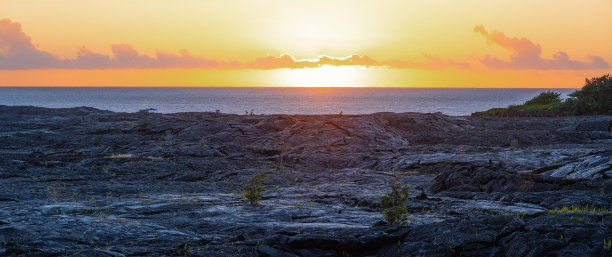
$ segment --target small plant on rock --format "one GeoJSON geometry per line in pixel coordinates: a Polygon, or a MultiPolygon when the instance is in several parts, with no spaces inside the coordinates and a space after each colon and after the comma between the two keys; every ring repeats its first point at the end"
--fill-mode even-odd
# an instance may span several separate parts
{"type": "Polygon", "coordinates": [[[265,181],[267,176],[265,172],[261,172],[254,175],[250,180],[250,184],[243,186],[243,190],[241,194],[244,198],[248,202],[253,205],[259,204],[258,203],[261,198],[261,194],[264,190],[262,186],[265,181]]]}
{"type": "Polygon", "coordinates": [[[204,148],[206,144],[205,142],[205,138],[203,136],[200,141],[200,148],[204,148]]]}
{"type": "Polygon", "coordinates": [[[410,186],[408,185],[403,185],[402,183],[392,180],[389,183],[391,187],[391,192],[381,197],[381,207],[385,208],[383,211],[383,216],[386,221],[390,224],[400,224],[405,222],[408,218],[407,214],[408,212],[405,204],[408,200],[409,196],[410,186]]]}
{"type": "Polygon", "coordinates": [[[519,145],[519,141],[516,139],[515,139],[511,141],[510,144],[509,149],[513,151],[517,149],[519,145]]]}

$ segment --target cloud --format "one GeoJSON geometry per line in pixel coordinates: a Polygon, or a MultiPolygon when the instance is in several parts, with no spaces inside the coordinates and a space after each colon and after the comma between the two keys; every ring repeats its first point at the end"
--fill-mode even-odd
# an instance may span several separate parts
{"type": "Polygon", "coordinates": [[[268,69],[285,68],[313,68],[325,65],[342,66],[347,66],[351,65],[356,66],[367,66],[365,67],[382,65],[381,63],[367,56],[353,55],[341,58],[322,55],[312,59],[304,59],[298,60],[288,54],[284,54],[279,57],[272,57],[272,56],[256,58],[254,61],[245,63],[244,68],[268,69]]]}
{"type": "Polygon", "coordinates": [[[152,69],[175,68],[207,68],[224,67],[229,65],[211,59],[207,59],[192,55],[186,50],[181,51],[180,55],[175,55],[163,52],[157,52],[154,57],[140,54],[133,46],[125,44],[116,44],[111,46],[112,55],[113,57],[92,52],[84,47],[79,50],[75,59],[65,59],[58,68],[79,69],[152,69]]]}
{"type": "Polygon", "coordinates": [[[541,57],[541,46],[525,38],[508,37],[503,33],[495,30],[490,32],[485,29],[483,25],[474,26],[474,31],[483,35],[489,42],[500,46],[511,51],[510,60],[502,60],[496,57],[488,56],[480,60],[482,64],[490,68],[499,69],[563,69],[574,70],[597,69],[606,69],[611,67],[603,58],[597,56],[589,56],[590,62],[584,62],[573,60],[564,52],[558,52],[553,55],[552,59],[546,59],[541,57]]]}
{"type": "Polygon", "coordinates": [[[0,19],[0,69],[5,70],[50,69],[125,69],[174,68],[223,68],[234,67],[237,65],[232,62],[221,62],[192,55],[186,50],[181,51],[180,55],[176,55],[163,52],[157,52],[154,57],[141,54],[131,45],[121,44],[116,44],[111,46],[112,56],[95,53],[84,47],[80,48],[77,52],[77,57],[70,59],[61,59],[47,52],[40,50],[32,43],[31,38],[23,32],[20,24],[12,22],[10,19],[0,19]]]}
{"type": "Polygon", "coordinates": [[[57,64],[57,59],[49,53],[38,50],[32,43],[31,38],[22,32],[21,25],[18,23],[13,23],[7,19],[0,19],[0,69],[21,69],[44,68],[50,68],[57,64]]]}
{"type": "Polygon", "coordinates": [[[142,54],[132,46],[127,44],[119,44],[111,45],[111,56],[93,52],[83,46],[77,52],[77,57],[70,59],[62,59],[37,48],[32,42],[31,38],[23,32],[20,24],[7,19],[0,19],[0,70],[54,69],[161,69],[184,68],[223,69],[269,69],[288,68],[293,69],[321,67],[325,65],[340,66],[382,66],[398,68],[420,68],[431,69],[454,68],[468,68],[470,64],[441,58],[425,55],[425,62],[420,63],[409,60],[395,60],[379,61],[369,57],[355,54],[345,57],[334,57],[323,55],[310,59],[297,59],[288,54],[284,54],[279,57],[270,56],[257,58],[251,62],[223,61],[192,55],[186,50],[182,50],[178,55],[159,51],[153,56],[142,54]]]}

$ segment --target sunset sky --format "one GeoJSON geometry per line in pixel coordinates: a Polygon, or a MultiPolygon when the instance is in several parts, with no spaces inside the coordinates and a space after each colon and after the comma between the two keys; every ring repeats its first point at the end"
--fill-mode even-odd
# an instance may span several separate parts
{"type": "Polygon", "coordinates": [[[612,0],[567,1],[563,0],[463,1],[360,1],[302,1],[268,0],[264,1],[214,0],[203,1],[189,0],[162,1],[158,0],[0,0],[0,86],[399,86],[422,87],[529,87],[576,88],[582,86],[585,78],[612,73],[612,0]]]}

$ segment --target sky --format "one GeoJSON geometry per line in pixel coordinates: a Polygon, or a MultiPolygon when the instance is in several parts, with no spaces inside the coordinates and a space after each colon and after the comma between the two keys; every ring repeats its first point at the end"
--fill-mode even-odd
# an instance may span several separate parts
{"type": "Polygon", "coordinates": [[[340,86],[433,87],[499,87],[580,88],[586,78],[612,73],[612,0],[588,0],[490,1],[470,0],[458,1],[324,0],[297,1],[274,0],[178,0],[172,1],[150,0],[0,0],[0,86],[340,86]]]}

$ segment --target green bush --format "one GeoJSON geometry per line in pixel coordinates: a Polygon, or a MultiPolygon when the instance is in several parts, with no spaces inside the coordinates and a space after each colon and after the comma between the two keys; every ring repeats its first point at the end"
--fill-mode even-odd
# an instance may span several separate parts
{"type": "Polygon", "coordinates": [[[570,98],[565,103],[570,111],[573,111],[572,115],[612,115],[612,77],[609,73],[600,77],[596,77],[591,79],[586,79],[585,86],[581,89],[569,94],[570,98]]]}
{"type": "Polygon", "coordinates": [[[479,114],[483,116],[488,116],[499,117],[506,116],[506,113],[508,108],[493,108],[488,110],[477,114],[479,114]]]}
{"type": "Polygon", "coordinates": [[[261,193],[265,190],[262,186],[265,181],[267,176],[265,172],[261,172],[254,175],[250,180],[250,184],[243,186],[243,190],[241,194],[246,201],[253,205],[257,205],[261,197],[261,193]]]}
{"type": "Polygon", "coordinates": [[[562,101],[559,93],[551,91],[547,91],[541,93],[537,96],[525,102],[523,105],[545,105],[554,103],[558,103],[562,101]]]}
{"type": "Polygon", "coordinates": [[[390,179],[391,192],[386,195],[381,196],[381,207],[385,208],[382,214],[386,221],[390,224],[399,224],[405,222],[407,218],[407,210],[405,205],[409,198],[410,185],[404,185],[401,183],[390,179]]]}
{"type": "Polygon", "coordinates": [[[408,218],[407,213],[408,212],[406,207],[404,206],[392,206],[394,207],[387,208],[383,210],[383,216],[387,223],[392,224],[400,224],[404,223],[407,219],[408,218]]]}
{"type": "Polygon", "coordinates": [[[410,185],[402,185],[402,183],[392,180],[390,182],[391,189],[390,193],[381,197],[381,206],[384,208],[389,208],[395,206],[401,206],[406,203],[409,197],[410,185]]]}
{"type": "Polygon", "coordinates": [[[612,115],[612,75],[607,74],[600,77],[596,77],[586,80],[584,87],[568,95],[570,96],[564,102],[558,93],[550,91],[543,92],[537,96],[521,105],[512,105],[507,108],[495,108],[487,111],[474,113],[473,116],[492,116],[503,117],[514,116],[518,117],[523,116],[557,116],[580,115],[612,115]]]}

